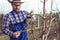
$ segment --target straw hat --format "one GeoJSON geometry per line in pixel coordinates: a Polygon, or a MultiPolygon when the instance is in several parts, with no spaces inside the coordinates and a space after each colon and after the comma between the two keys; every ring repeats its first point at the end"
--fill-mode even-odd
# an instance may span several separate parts
{"type": "Polygon", "coordinates": [[[21,3],[19,4],[25,3],[20,1],[22,0],[7,0],[11,3],[21,3]]]}

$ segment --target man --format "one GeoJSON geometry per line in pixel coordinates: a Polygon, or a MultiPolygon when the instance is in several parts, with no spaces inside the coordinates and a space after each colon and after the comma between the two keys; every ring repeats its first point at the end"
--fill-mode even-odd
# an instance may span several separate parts
{"type": "Polygon", "coordinates": [[[10,40],[28,40],[27,29],[26,31],[27,25],[26,20],[27,18],[31,18],[31,16],[28,12],[20,10],[21,4],[25,2],[21,2],[21,0],[11,0],[13,1],[7,0],[11,3],[12,7],[13,10],[7,14],[4,18],[2,30],[3,32],[4,33],[10,36],[10,40]]]}

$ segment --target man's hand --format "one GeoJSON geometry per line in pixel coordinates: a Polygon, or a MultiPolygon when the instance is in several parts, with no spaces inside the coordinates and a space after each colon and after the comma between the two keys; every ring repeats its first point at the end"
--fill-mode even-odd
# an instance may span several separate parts
{"type": "Polygon", "coordinates": [[[13,37],[18,38],[20,36],[20,32],[18,31],[19,32],[14,32],[13,35],[13,37]]]}
{"type": "Polygon", "coordinates": [[[37,17],[38,16],[34,14],[33,16],[32,14],[31,20],[32,22],[36,21],[37,17]]]}

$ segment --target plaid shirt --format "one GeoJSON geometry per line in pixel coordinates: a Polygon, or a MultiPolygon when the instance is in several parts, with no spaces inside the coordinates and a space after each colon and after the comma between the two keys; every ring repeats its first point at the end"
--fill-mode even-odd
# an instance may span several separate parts
{"type": "Polygon", "coordinates": [[[21,11],[19,13],[17,13],[15,11],[12,11],[5,16],[4,18],[4,21],[3,21],[3,27],[2,27],[3,33],[4,33],[10,36],[12,36],[13,32],[9,30],[9,26],[11,24],[19,23],[24,21],[24,19],[30,18],[31,16],[30,14],[28,14],[28,12],[25,11],[21,11]],[[15,18],[13,16],[12,14],[14,14],[15,18]],[[22,13],[23,13],[23,16],[22,13]],[[24,16],[24,17],[23,17],[24,16]]]}

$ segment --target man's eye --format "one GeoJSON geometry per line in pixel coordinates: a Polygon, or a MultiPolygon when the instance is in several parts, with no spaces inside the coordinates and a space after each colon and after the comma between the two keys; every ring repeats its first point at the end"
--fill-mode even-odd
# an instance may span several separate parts
{"type": "Polygon", "coordinates": [[[14,5],[17,6],[21,6],[19,5],[14,5]]]}

